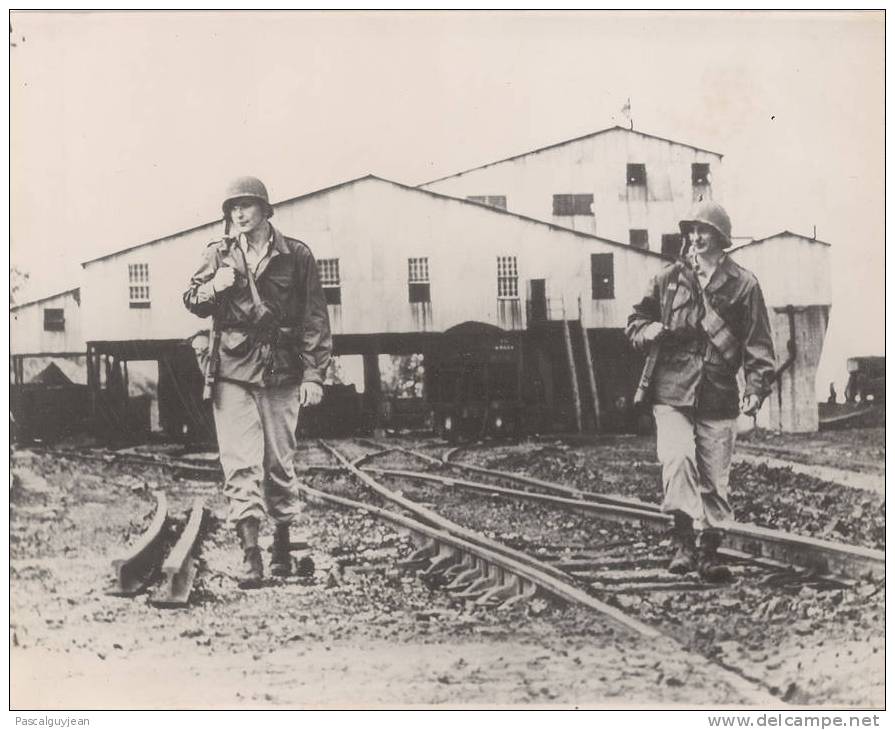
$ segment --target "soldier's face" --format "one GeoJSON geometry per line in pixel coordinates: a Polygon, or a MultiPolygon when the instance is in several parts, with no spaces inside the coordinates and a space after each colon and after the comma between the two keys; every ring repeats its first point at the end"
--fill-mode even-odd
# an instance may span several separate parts
{"type": "Polygon", "coordinates": [[[709,255],[723,250],[723,240],[718,232],[712,227],[699,222],[693,224],[689,234],[690,242],[693,252],[700,255],[709,255]]]}
{"type": "Polygon", "coordinates": [[[234,233],[238,234],[243,233],[247,234],[259,227],[266,221],[264,205],[255,198],[240,198],[231,203],[230,208],[230,218],[234,233]]]}

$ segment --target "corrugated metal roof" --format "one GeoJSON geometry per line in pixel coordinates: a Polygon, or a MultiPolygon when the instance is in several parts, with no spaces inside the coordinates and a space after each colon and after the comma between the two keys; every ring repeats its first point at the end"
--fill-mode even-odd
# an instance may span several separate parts
{"type": "Polygon", "coordinates": [[[830,247],[831,243],[823,241],[787,230],[759,239],[754,239],[743,244],[737,245],[730,249],[731,252],[779,238],[786,235],[792,236],[806,241],[830,247]]]}
{"type": "MultiPolygon", "coordinates": [[[[278,207],[319,195],[366,180],[373,180],[392,185],[415,194],[422,194],[445,200],[449,200],[467,206],[472,206],[486,210],[496,215],[508,216],[590,240],[596,240],[647,256],[657,257],[668,260],[668,258],[657,252],[633,248],[625,243],[577,231],[524,215],[496,208],[485,204],[451,196],[389,180],[372,174],[369,174],[284,200],[273,204],[274,210],[278,207]]],[[[218,223],[217,219],[203,224],[129,247],[83,262],[82,267],[118,256],[143,247],[163,242],[176,236],[182,235],[218,223]]]]}
{"type": "Polygon", "coordinates": [[[621,131],[685,147],[717,156],[723,159],[723,154],[692,145],[616,125],[608,128],[531,150],[455,173],[422,183],[417,187],[423,187],[428,185],[499,164],[542,152],[565,145],[577,142],[613,131],[621,131]]]}
{"type": "Polygon", "coordinates": [[[79,292],[79,287],[46,296],[26,302],[12,306],[10,306],[10,312],[15,311],[28,306],[31,306],[63,296],[71,294],[77,295],[79,292]]]}

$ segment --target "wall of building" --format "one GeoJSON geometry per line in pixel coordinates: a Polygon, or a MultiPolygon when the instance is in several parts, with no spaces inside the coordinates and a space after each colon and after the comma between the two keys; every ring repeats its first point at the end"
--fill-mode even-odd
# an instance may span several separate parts
{"type": "MultiPolygon", "coordinates": [[[[563,301],[569,317],[577,317],[579,295],[587,327],[622,327],[633,304],[642,293],[648,277],[665,265],[662,258],[472,204],[468,204],[371,177],[277,205],[272,223],[288,235],[305,240],[317,259],[339,258],[342,304],[329,307],[335,334],[365,334],[387,332],[441,331],[470,319],[506,327],[525,328],[525,303],[529,279],[543,279],[556,316],[563,301]],[[428,258],[431,302],[424,318],[408,296],[408,258],[428,258]],[[614,266],[614,299],[591,300],[591,253],[612,253],[614,266]],[[512,307],[502,306],[497,297],[497,256],[517,256],[519,302],[512,307]],[[514,307],[519,317],[511,322],[509,311],[514,307]]],[[[180,234],[85,265],[82,304],[86,340],[163,339],[185,337],[208,325],[185,310],[180,298],[207,242],[220,234],[219,224],[180,234]],[[128,264],[149,264],[150,307],[132,310],[128,303],[128,264]]]]}
{"type": "Polygon", "coordinates": [[[10,326],[11,354],[58,353],[86,352],[86,347],[82,332],[82,323],[81,310],[76,293],[71,291],[10,309],[10,326]],[[65,322],[63,331],[47,331],[44,327],[45,309],[63,309],[65,322]]]}
{"type": "Polygon", "coordinates": [[[754,273],[760,282],[769,313],[778,369],[792,360],[781,374],[765,404],[760,424],[771,429],[792,432],[816,432],[819,425],[816,390],[817,369],[822,353],[832,299],[830,259],[830,245],[785,232],[733,250],[731,254],[734,260],[754,273]]]}
{"type": "Polygon", "coordinates": [[[716,154],[622,129],[613,130],[518,157],[427,184],[421,187],[456,197],[479,196],[506,196],[507,210],[628,244],[630,229],[647,229],[650,250],[661,251],[661,234],[678,233],[678,221],[686,214],[694,200],[691,172],[691,163],[708,163],[711,170],[711,197],[724,200],[720,177],[721,156],[716,154]],[[594,197],[593,216],[553,216],[553,194],[591,193],[594,197]],[[627,185],[627,163],[645,164],[646,168],[646,187],[627,185]]]}
{"type": "Polygon", "coordinates": [[[831,306],[832,298],[830,245],[785,232],[732,250],[731,255],[735,261],[756,274],[761,284],[766,303],[769,307],[782,306],[811,306],[816,305],[831,306]]]}

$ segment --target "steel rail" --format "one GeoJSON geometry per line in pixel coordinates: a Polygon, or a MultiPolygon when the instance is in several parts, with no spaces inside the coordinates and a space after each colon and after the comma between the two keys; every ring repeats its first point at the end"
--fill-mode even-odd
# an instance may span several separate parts
{"type": "Polygon", "coordinates": [[[325,493],[299,483],[296,488],[310,496],[374,515],[393,524],[400,526],[439,544],[439,549],[436,555],[454,552],[453,558],[460,552],[496,566],[498,570],[513,574],[519,579],[514,589],[523,591],[527,582],[567,602],[578,604],[593,609],[629,630],[648,638],[657,638],[662,635],[658,630],[593,597],[544,570],[547,566],[536,567],[529,562],[523,563],[505,554],[496,552],[480,544],[469,541],[437,527],[376,506],[325,493]],[[440,546],[447,546],[448,550],[443,550],[440,546]]]}
{"type": "Polygon", "coordinates": [[[196,497],[193,503],[189,520],[180,538],[162,566],[164,581],[153,594],[150,600],[151,604],[158,607],[180,607],[187,606],[197,570],[196,560],[193,553],[198,540],[206,513],[203,497],[196,497]]]}
{"type": "Polygon", "coordinates": [[[123,463],[167,468],[180,473],[177,475],[199,478],[211,477],[215,481],[221,479],[222,473],[219,467],[202,466],[185,461],[175,460],[163,460],[148,456],[130,453],[120,453],[112,452],[96,453],[80,452],[73,449],[53,449],[45,447],[35,447],[29,446],[26,450],[41,454],[88,461],[102,462],[106,464],[123,463]]]}
{"type": "Polygon", "coordinates": [[[365,470],[359,469],[343,455],[325,441],[321,440],[317,442],[341,464],[346,471],[384,499],[400,506],[417,516],[420,520],[456,536],[494,552],[499,553],[519,562],[526,562],[552,575],[555,579],[562,580],[566,578],[565,574],[522,553],[451,521],[430,509],[391,491],[372,478],[365,470]]]}
{"type": "Polygon", "coordinates": [[[111,595],[131,597],[144,589],[152,577],[153,569],[158,560],[164,529],[169,518],[167,497],[164,492],[158,491],[153,493],[157,502],[154,516],[148,528],[123,556],[112,560],[112,566],[115,572],[115,586],[107,593],[111,595]]]}
{"type": "MultiPolygon", "coordinates": [[[[882,580],[885,574],[885,556],[884,551],[814,538],[748,524],[731,523],[726,528],[720,554],[735,560],[748,560],[762,566],[779,570],[794,567],[807,569],[847,585],[853,580],[868,577],[873,580],[882,580]]],[[[495,494],[541,502],[597,513],[605,519],[629,523],[636,522],[658,530],[668,530],[672,518],[654,504],[621,497],[587,494],[585,499],[564,498],[553,495],[509,488],[425,472],[365,467],[364,471],[428,481],[495,494]]],[[[510,481],[517,481],[527,485],[539,483],[561,492],[564,486],[515,474],[475,467],[475,470],[510,481]]],[[[398,448],[387,451],[402,451],[434,465],[438,460],[413,450],[398,448]]],[[[444,455],[448,459],[462,447],[454,447],[444,455]]],[[[442,465],[467,467],[454,462],[441,462],[442,465]]],[[[384,452],[363,456],[365,461],[384,452]]],[[[315,467],[323,471],[333,471],[333,468],[315,467]]]]}

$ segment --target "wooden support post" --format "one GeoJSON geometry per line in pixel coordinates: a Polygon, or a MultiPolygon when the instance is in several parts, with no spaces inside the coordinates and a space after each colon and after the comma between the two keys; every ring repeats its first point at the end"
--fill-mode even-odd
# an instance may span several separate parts
{"type": "Polygon", "coordinates": [[[581,330],[588,377],[593,406],[595,432],[601,432],[601,417],[597,386],[592,354],[587,329],[584,324],[582,314],[581,299],[579,295],[578,301],[579,311],[579,323],[581,330]]]}
{"type": "Polygon", "coordinates": [[[562,306],[562,328],[567,358],[569,366],[575,415],[576,429],[579,434],[582,430],[582,412],[577,373],[571,341],[570,330],[566,316],[566,311],[563,299],[562,306]]]}
{"type": "Polygon", "coordinates": [[[382,426],[380,422],[381,376],[378,360],[378,351],[363,353],[364,383],[364,394],[365,414],[373,431],[374,435],[381,436],[382,426]]]}

